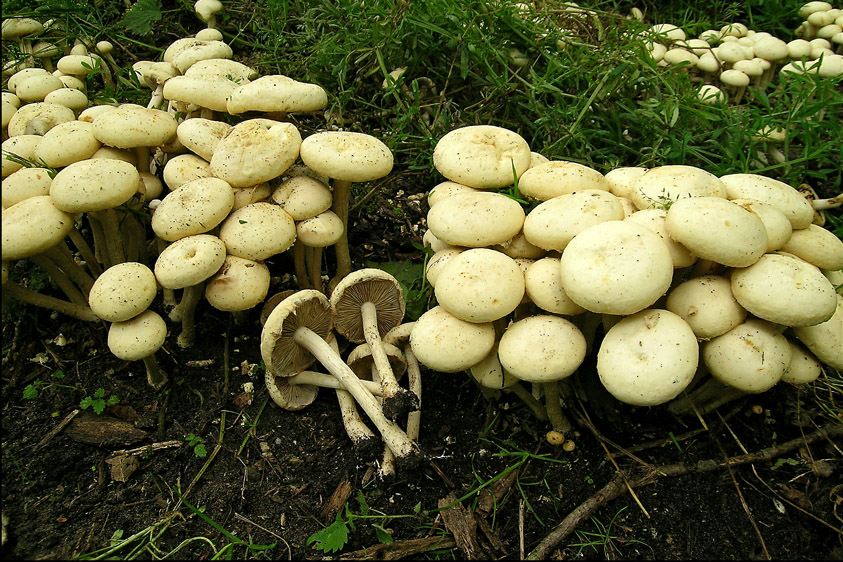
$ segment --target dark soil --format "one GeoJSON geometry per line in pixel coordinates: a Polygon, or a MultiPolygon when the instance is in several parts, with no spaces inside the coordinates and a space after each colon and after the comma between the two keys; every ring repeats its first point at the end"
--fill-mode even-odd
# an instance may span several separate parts
{"type": "MultiPolygon", "coordinates": [[[[566,452],[545,442],[547,427],[510,395],[485,397],[466,375],[425,372],[420,446],[429,457],[416,468],[400,472],[391,483],[376,478],[377,457],[358,457],[345,433],[333,392],[322,391],[313,405],[296,412],[281,410],[269,398],[258,365],[260,328],[256,309],[243,324],[203,303],[198,311],[198,343],[185,351],[176,346],[177,325],[157,357],[171,381],[161,393],[148,387],[142,362],[127,363],[112,357],[106,345],[106,327],[21,308],[3,325],[2,416],[2,505],[9,529],[3,559],[70,559],[105,548],[116,538],[144,534],[114,554],[120,557],[210,559],[228,544],[243,541],[221,555],[316,560],[326,555],[307,539],[341,517],[348,523],[348,543],[330,556],[517,559],[532,551],[559,523],[616,477],[615,462],[631,479],[654,467],[722,459],[770,448],[815,432],[817,427],[838,424],[818,407],[826,386],[801,391],[783,384],[766,393],[732,403],[703,418],[675,419],[660,408],[631,408],[593,390],[589,401],[570,404],[575,450],[566,452]],[[61,421],[99,387],[120,400],[99,417],[85,410],[56,434],[61,421]],[[125,481],[115,480],[109,459],[115,451],[172,441],[172,446],[134,456],[138,466],[127,468],[125,481]],[[185,440],[190,433],[203,439],[208,455],[200,458],[185,440]],[[23,399],[24,388],[40,380],[38,398],[23,399]],[[463,510],[436,511],[459,498],[463,510]],[[275,545],[270,551],[246,550],[249,545],[275,545]],[[95,430],[99,444],[79,442],[95,430]],[[253,382],[254,394],[245,395],[244,384],[253,382]]],[[[831,437],[775,454],[764,461],[658,478],[627,493],[580,517],[574,531],[549,551],[553,559],[841,559],[841,439],[831,437]]],[[[410,172],[395,172],[379,191],[352,211],[351,243],[355,265],[410,259],[421,264],[420,244],[426,207],[422,195],[438,181],[410,172]]],[[[293,288],[286,256],[269,263],[276,280],[270,292],[293,288]]],[[[578,374],[584,387],[596,386],[593,366],[585,365],[578,374]]]]}

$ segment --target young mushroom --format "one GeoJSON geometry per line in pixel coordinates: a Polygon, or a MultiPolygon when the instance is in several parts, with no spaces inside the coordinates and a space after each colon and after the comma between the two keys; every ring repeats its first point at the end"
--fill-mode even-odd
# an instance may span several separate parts
{"type": "Polygon", "coordinates": [[[111,323],[108,334],[108,345],[111,352],[117,357],[126,361],[143,360],[146,370],[148,383],[157,390],[163,387],[168,379],[166,374],[160,368],[155,357],[155,353],[164,343],[167,333],[166,323],[161,316],[151,310],[146,310],[127,320],[111,323]]]}

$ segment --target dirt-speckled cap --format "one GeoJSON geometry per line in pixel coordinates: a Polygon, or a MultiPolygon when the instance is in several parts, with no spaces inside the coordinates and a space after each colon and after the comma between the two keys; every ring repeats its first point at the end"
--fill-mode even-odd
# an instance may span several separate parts
{"type": "Polygon", "coordinates": [[[108,159],[88,159],[71,164],[59,171],[53,179],[50,188],[50,195],[57,207],[70,213],[89,212],[113,208],[129,200],[140,188],[140,175],[136,168],[129,163],[120,160],[108,159]]]}
{"type": "Polygon", "coordinates": [[[368,134],[348,131],[326,131],[312,134],[302,141],[301,150],[301,158],[305,165],[317,173],[338,180],[353,182],[371,181],[385,176],[391,172],[394,163],[392,152],[382,141],[368,134]]]}
{"type": "Polygon", "coordinates": [[[138,262],[125,262],[113,266],[104,271],[95,281],[90,291],[88,299],[91,309],[99,318],[111,322],[120,322],[130,319],[147,309],[154,299],[157,293],[158,285],[153,271],[143,264],[138,262]]]}
{"type": "Polygon", "coordinates": [[[471,125],[452,130],[439,139],[433,152],[433,162],[436,169],[449,180],[478,189],[496,189],[510,185],[528,169],[532,158],[530,148],[526,140],[517,133],[501,127],[489,125],[471,125]]]}
{"type": "Polygon", "coordinates": [[[116,357],[128,361],[140,360],[153,354],[163,345],[167,334],[167,325],[163,318],[154,311],[147,310],[126,321],[111,323],[108,334],[108,345],[110,350],[116,357]]]}

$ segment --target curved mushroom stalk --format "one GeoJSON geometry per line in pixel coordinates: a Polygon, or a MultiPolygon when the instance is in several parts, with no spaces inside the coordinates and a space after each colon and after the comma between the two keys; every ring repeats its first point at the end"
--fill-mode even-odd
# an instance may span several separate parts
{"type": "Polygon", "coordinates": [[[670,402],[667,408],[670,413],[680,417],[694,412],[698,415],[704,415],[727,403],[731,402],[747,395],[747,393],[722,383],[714,377],[711,377],[690,393],[685,393],[680,397],[670,402]]]}
{"type": "Polygon", "coordinates": [[[337,388],[336,393],[337,399],[340,406],[342,420],[346,431],[354,446],[357,455],[361,458],[367,459],[373,457],[382,446],[382,440],[375,435],[365,423],[360,415],[353,397],[347,390],[337,388]]]}
{"type": "Polygon", "coordinates": [[[4,298],[8,296],[29,304],[64,314],[82,321],[97,321],[100,319],[91,311],[90,307],[42,294],[22,286],[12,281],[7,281],[2,285],[3,289],[2,293],[4,298]]]}
{"type": "Polygon", "coordinates": [[[374,396],[362,383],[355,373],[325,339],[330,335],[333,325],[331,305],[323,294],[315,290],[302,290],[278,304],[267,319],[262,332],[261,353],[268,370],[277,376],[290,376],[306,368],[315,360],[324,366],[354,398],[381,434],[382,438],[395,454],[397,466],[410,468],[419,462],[421,453],[416,443],[395,423],[387,418],[374,396]]]}

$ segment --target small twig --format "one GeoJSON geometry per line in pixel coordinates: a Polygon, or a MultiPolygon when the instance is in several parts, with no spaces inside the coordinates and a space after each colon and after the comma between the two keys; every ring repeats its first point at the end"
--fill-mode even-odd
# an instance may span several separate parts
{"type": "Polygon", "coordinates": [[[79,409],[74,409],[54,428],[50,431],[35,445],[34,450],[38,450],[43,446],[51,439],[61,431],[65,426],[69,424],[72,420],[80,411],[79,409]]]}
{"type": "Polygon", "coordinates": [[[288,560],[292,560],[291,548],[288,542],[280,536],[272,531],[254,522],[242,515],[234,511],[234,516],[235,518],[253,526],[267,533],[280,540],[287,547],[288,551],[288,560]]]}
{"type": "Polygon", "coordinates": [[[525,514],[525,506],[523,498],[519,498],[519,545],[520,559],[524,560],[525,554],[524,524],[525,514]]]}
{"type": "Polygon", "coordinates": [[[184,445],[184,441],[176,440],[170,440],[172,441],[158,442],[131,449],[127,449],[115,451],[110,454],[106,459],[114,458],[119,456],[140,455],[152,450],[152,452],[164,449],[180,447],[184,445]]]}

